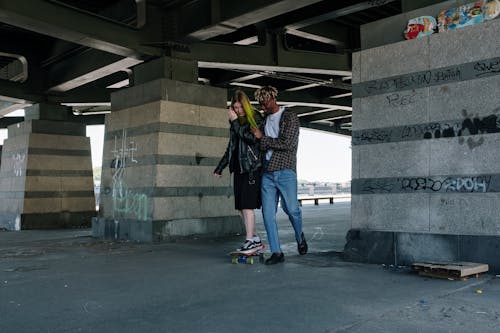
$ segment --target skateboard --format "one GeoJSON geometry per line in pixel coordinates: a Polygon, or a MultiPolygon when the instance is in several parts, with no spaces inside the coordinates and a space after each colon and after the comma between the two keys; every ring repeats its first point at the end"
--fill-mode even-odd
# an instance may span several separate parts
{"type": "Polygon", "coordinates": [[[431,35],[433,34],[437,26],[437,23],[435,18],[431,16],[423,16],[415,18],[409,20],[406,28],[404,32],[405,39],[413,39],[431,35]]]}
{"type": "Polygon", "coordinates": [[[264,255],[262,252],[263,249],[260,249],[253,252],[247,253],[243,253],[239,251],[233,251],[228,254],[232,257],[231,262],[234,264],[252,264],[255,262],[254,258],[259,260],[260,263],[264,262],[264,255]]]}

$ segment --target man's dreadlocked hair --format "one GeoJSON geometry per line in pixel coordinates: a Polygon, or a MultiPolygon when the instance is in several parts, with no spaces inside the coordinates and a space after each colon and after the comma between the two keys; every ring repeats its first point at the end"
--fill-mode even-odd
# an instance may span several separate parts
{"type": "Polygon", "coordinates": [[[254,94],[255,99],[256,99],[258,103],[265,102],[271,99],[277,99],[278,94],[278,90],[274,87],[270,86],[264,86],[264,87],[257,89],[254,94]]]}

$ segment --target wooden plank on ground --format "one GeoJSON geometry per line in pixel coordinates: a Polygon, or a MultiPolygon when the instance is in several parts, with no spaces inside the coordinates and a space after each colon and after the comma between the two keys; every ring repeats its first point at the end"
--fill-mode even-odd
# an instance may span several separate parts
{"type": "Polygon", "coordinates": [[[434,263],[428,262],[422,262],[418,263],[412,263],[412,269],[416,271],[421,275],[433,277],[450,278],[463,278],[487,272],[489,268],[488,264],[465,262],[434,263]]]}

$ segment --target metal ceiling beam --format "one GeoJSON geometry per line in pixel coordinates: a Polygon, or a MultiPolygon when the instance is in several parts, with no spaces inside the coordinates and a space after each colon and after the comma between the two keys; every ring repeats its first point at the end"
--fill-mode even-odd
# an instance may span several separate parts
{"type": "Polygon", "coordinates": [[[63,61],[59,61],[49,68],[48,73],[47,92],[64,92],[79,87],[130,67],[142,62],[143,61],[132,58],[124,58],[120,56],[96,50],[90,49],[84,52],[63,61]]]}
{"type": "Polygon", "coordinates": [[[95,104],[110,103],[110,89],[106,89],[99,87],[96,88],[92,87],[82,87],[68,92],[63,95],[50,95],[46,96],[46,101],[52,103],[80,103],[95,104]]]}
{"type": "Polygon", "coordinates": [[[31,90],[27,84],[19,83],[6,80],[0,80],[0,99],[3,100],[10,101],[21,104],[30,104],[39,102],[43,101],[43,96],[30,91],[31,90]]]}
{"type": "Polygon", "coordinates": [[[285,33],[304,38],[309,39],[314,41],[328,44],[336,46],[337,48],[341,47],[345,47],[349,42],[349,33],[348,29],[344,26],[328,21],[330,22],[321,22],[317,24],[302,28],[301,30],[293,29],[287,29],[285,33]]]}
{"type": "MultiPolygon", "coordinates": [[[[136,29],[101,17],[87,14],[47,1],[40,0],[22,1],[0,0],[0,21],[15,26],[53,37],[126,57],[141,59],[146,55],[158,56],[162,53],[160,49],[142,45],[151,40],[157,41],[161,39],[161,29],[159,24],[154,24],[154,20],[150,19],[142,29],[136,29]]],[[[154,18],[154,10],[147,13],[149,18],[154,18]]]]}
{"type": "Polygon", "coordinates": [[[178,10],[181,18],[179,31],[184,34],[186,39],[190,41],[200,41],[209,39],[221,35],[233,32],[240,28],[260,22],[313,4],[323,0],[258,0],[234,2],[234,0],[211,0],[208,2],[204,1],[190,2],[178,10]],[[183,19],[185,17],[196,17],[196,20],[188,19],[183,19]],[[210,15],[203,15],[200,17],[199,13],[208,13],[210,15]]]}
{"type": "Polygon", "coordinates": [[[4,101],[0,101],[0,117],[3,117],[8,114],[19,109],[23,109],[22,108],[32,105],[30,103],[26,103],[22,104],[18,103],[4,101]]]}
{"type": "Polygon", "coordinates": [[[24,117],[4,117],[0,118],[0,128],[6,128],[11,125],[22,122],[24,121],[24,117]]]}
{"type": "Polygon", "coordinates": [[[245,46],[222,43],[210,43],[206,42],[193,44],[189,46],[190,53],[185,53],[173,51],[175,55],[181,58],[186,57],[198,61],[198,66],[202,68],[212,68],[234,70],[269,71],[273,72],[306,73],[345,76],[351,75],[350,58],[348,55],[292,50],[294,49],[285,49],[284,36],[282,35],[268,37],[265,45],[261,46],[245,46]],[[274,37],[278,39],[273,42],[274,37]]]}
{"type": "Polygon", "coordinates": [[[358,12],[371,8],[381,6],[396,0],[370,0],[339,9],[326,13],[288,25],[285,28],[286,30],[291,29],[297,30],[302,28],[316,24],[322,22],[358,12]]]}
{"type": "Polygon", "coordinates": [[[307,122],[307,123],[316,121],[332,119],[332,118],[339,117],[348,116],[352,114],[352,112],[343,110],[333,110],[335,111],[330,111],[318,113],[311,115],[310,115],[299,117],[299,119],[301,122],[307,122]]]}
{"type": "Polygon", "coordinates": [[[339,126],[332,123],[331,125],[322,124],[314,123],[302,123],[301,121],[301,127],[319,130],[326,132],[328,132],[335,133],[340,135],[351,136],[351,131],[346,129],[343,129],[339,126]]]}

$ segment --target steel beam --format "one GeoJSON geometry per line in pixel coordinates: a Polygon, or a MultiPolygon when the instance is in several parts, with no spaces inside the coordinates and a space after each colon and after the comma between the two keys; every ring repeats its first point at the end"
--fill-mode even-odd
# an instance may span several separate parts
{"type": "Polygon", "coordinates": [[[224,34],[233,32],[240,28],[260,22],[313,4],[323,0],[257,0],[236,2],[233,0],[212,0],[208,2],[204,1],[190,2],[178,11],[182,18],[187,17],[196,17],[196,20],[183,19],[180,23],[180,32],[186,35],[186,39],[190,41],[196,41],[206,40],[224,34]],[[200,12],[208,13],[208,15],[199,15],[200,12]]]}
{"type": "Polygon", "coordinates": [[[0,118],[0,128],[6,128],[11,125],[22,122],[24,121],[24,117],[4,117],[0,118]]]}
{"type": "Polygon", "coordinates": [[[243,46],[231,44],[217,43],[197,43],[190,46],[190,54],[176,53],[180,57],[188,57],[197,61],[200,68],[213,68],[233,70],[270,71],[280,72],[322,74],[341,76],[347,76],[351,75],[350,59],[348,55],[292,50],[287,50],[281,45],[274,46],[270,41],[263,46],[243,46]]]}
{"type": "Polygon", "coordinates": [[[64,92],[79,87],[107,76],[114,73],[121,71],[142,62],[143,61],[132,58],[124,58],[117,55],[104,52],[98,50],[88,49],[88,50],[70,58],[56,63],[48,69],[48,92],[64,92]]]}
{"type": "Polygon", "coordinates": [[[323,120],[326,120],[338,117],[349,116],[353,113],[348,111],[342,110],[335,110],[333,111],[329,111],[325,112],[317,113],[310,115],[299,117],[301,123],[306,122],[308,123],[311,122],[323,120]]]}
{"type": "Polygon", "coordinates": [[[314,123],[302,123],[301,121],[301,127],[312,129],[321,130],[321,131],[335,133],[341,135],[347,136],[351,136],[351,131],[349,130],[343,129],[336,125],[332,123],[331,125],[314,123]]]}
{"type": "Polygon", "coordinates": [[[22,104],[31,104],[43,101],[43,96],[32,92],[28,85],[26,84],[4,80],[0,80],[0,99],[14,102],[22,104]]]}
{"type": "MultiPolygon", "coordinates": [[[[143,29],[136,29],[101,17],[87,14],[47,1],[40,0],[22,1],[0,0],[0,21],[12,25],[56,38],[123,56],[132,58],[141,59],[146,55],[158,56],[162,53],[160,49],[143,45],[152,40],[161,40],[161,25],[156,26],[150,20],[143,29]]],[[[150,15],[153,17],[154,11],[150,15]]]]}

